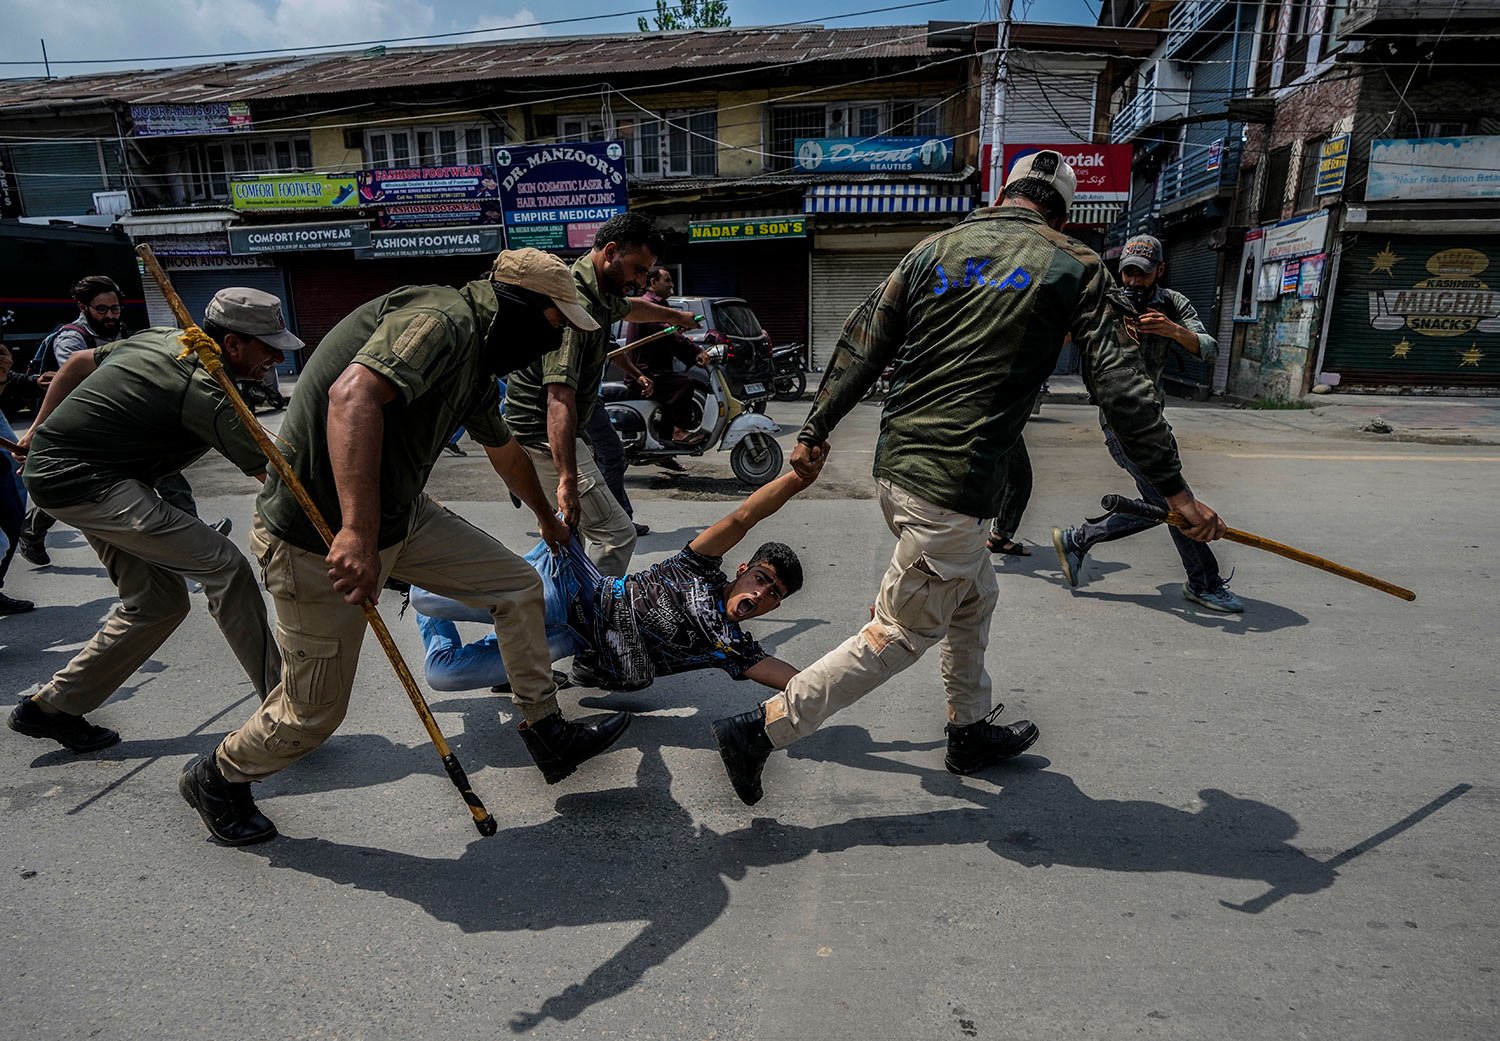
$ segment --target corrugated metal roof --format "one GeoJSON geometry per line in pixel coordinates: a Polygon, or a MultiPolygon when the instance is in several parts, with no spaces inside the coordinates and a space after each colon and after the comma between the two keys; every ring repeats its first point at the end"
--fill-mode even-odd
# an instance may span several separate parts
{"type": "Polygon", "coordinates": [[[394,49],[383,54],[349,53],[280,58],[152,70],[108,72],[43,80],[0,80],[0,107],[93,99],[136,103],[197,103],[293,98],[300,96],[454,83],[655,73],[674,81],[723,70],[793,63],[913,59],[953,55],[953,50],[929,46],[926,26],[895,26],[828,29],[810,26],[789,28],[756,28],[578,37],[544,37],[466,45],[394,49]]]}

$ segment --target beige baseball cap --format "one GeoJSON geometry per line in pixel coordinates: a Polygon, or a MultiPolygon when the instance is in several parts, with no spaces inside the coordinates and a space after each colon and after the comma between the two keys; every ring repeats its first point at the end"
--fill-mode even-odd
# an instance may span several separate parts
{"type": "Polygon", "coordinates": [[[1020,180],[1027,179],[1039,180],[1047,184],[1059,193],[1066,208],[1071,208],[1076,189],[1076,176],[1072,168],[1057,151],[1041,150],[1022,157],[1016,161],[1005,181],[1006,188],[1020,180]]]}
{"type": "Polygon", "coordinates": [[[597,331],[601,326],[589,314],[578,298],[576,284],[569,266],[558,257],[536,248],[516,249],[499,253],[489,275],[493,281],[516,286],[546,295],[561,311],[570,324],[581,331],[597,331]]]}
{"type": "Polygon", "coordinates": [[[283,314],[281,301],[273,294],[247,287],[231,287],[217,291],[205,309],[205,319],[229,331],[255,337],[269,346],[281,350],[297,350],[304,346],[303,342],[288,330],[283,314]]]}

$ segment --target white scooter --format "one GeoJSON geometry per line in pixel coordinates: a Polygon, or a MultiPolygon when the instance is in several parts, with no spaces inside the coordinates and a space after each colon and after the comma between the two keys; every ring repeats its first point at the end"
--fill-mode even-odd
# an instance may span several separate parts
{"type": "Polygon", "coordinates": [[[712,448],[730,452],[730,465],[737,478],[754,488],[766,484],[779,474],[785,457],[775,437],[781,429],[766,416],[750,411],[750,406],[768,398],[772,389],[762,384],[749,384],[743,399],[735,396],[723,369],[722,346],[708,348],[709,361],[706,378],[699,376],[700,369],[689,372],[695,382],[691,430],[702,430],[708,437],[693,447],[672,442],[658,402],[642,397],[634,382],[608,381],[601,385],[600,396],[612,424],[623,443],[627,462],[632,465],[649,465],[680,456],[700,456],[712,448]]]}

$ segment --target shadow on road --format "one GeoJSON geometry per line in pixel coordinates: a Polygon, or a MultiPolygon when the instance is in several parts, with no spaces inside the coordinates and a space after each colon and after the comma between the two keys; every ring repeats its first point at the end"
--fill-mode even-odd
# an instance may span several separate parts
{"type": "Polygon", "coordinates": [[[1223,614],[1198,607],[1182,597],[1181,582],[1160,584],[1157,594],[1113,594],[1083,589],[1075,591],[1075,595],[1139,606],[1174,616],[1198,626],[1219,629],[1228,634],[1264,634],[1308,624],[1309,618],[1295,611],[1272,603],[1241,596],[1245,606],[1244,614],[1223,614]]]}
{"type": "Polygon", "coordinates": [[[808,828],[760,818],[725,834],[703,827],[670,795],[671,776],[656,744],[643,749],[634,788],[567,795],[556,802],[557,816],[543,823],[503,830],[493,841],[476,840],[456,859],[424,857],[321,840],[284,838],[249,850],[272,865],[403,900],[468,933],[529,931],[643,921],[641,932],[580,980],[511,1019],[510,1028],[520,1034],[549,1021],[565,1022],[629,988],[712,925],[729,905],[728,881],[742,879],[749,869],[776,866],[859,847],[914,848],[985,844],[994,854],[1025,867],[1067,866],[1126,872],[1184,872],[1225,878],[1262,880],[1279,892],[1312,893],[1331,885],[1337,873],[1287,843],[1299,828],[1292,816],[1267,804],[1206,788],[1196,812],[1142,800],[1094,800],[1042,758],[1029,756],[993,773],[1005,789],[980,788],[940,771],[887,758],[893,752],[934,749],[938,743],[875,743],[857,726],[827,730],[809,754],[861,768],[916,775],[929,790],[974,804],[960,809],[864,818],[808,828]]]}

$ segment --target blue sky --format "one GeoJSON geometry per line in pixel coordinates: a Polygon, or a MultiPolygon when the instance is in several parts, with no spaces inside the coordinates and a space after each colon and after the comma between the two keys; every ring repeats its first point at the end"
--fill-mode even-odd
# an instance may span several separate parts
{"type": "MultiPolygon", "coordinates": [[[[3,0],[6,30],[0,40],[0,61],[29,63],[0,65],[0,76],[41,75],[41,38],[45,38],[54,75],[98,71],[99,66],[67,64],[69,59],[128,59],[113,68],[156,66],[169,63],[147,59],[263,48],[299,47],[436,33],[488,30],[462,39],[634,31],[636,15],[626,12],[655,6],[652,0],[500,0],[185,0],[3,0]],[[538,24],[549,19],[583,17],[591,20],[559,25],[538,24]]],[[[816,19],[829,26],[872,24],[921,24],[931,20],[971,21],[995,17],[998,0],[948,0],[884,12],[871,10],[914,0],[729,0],[733,25],[746,26],[816,19]]],[[[1016,0],[1015,15],[1035,21],[1094,22],[1096,5],[1088,0],[1016,0]]]]}

